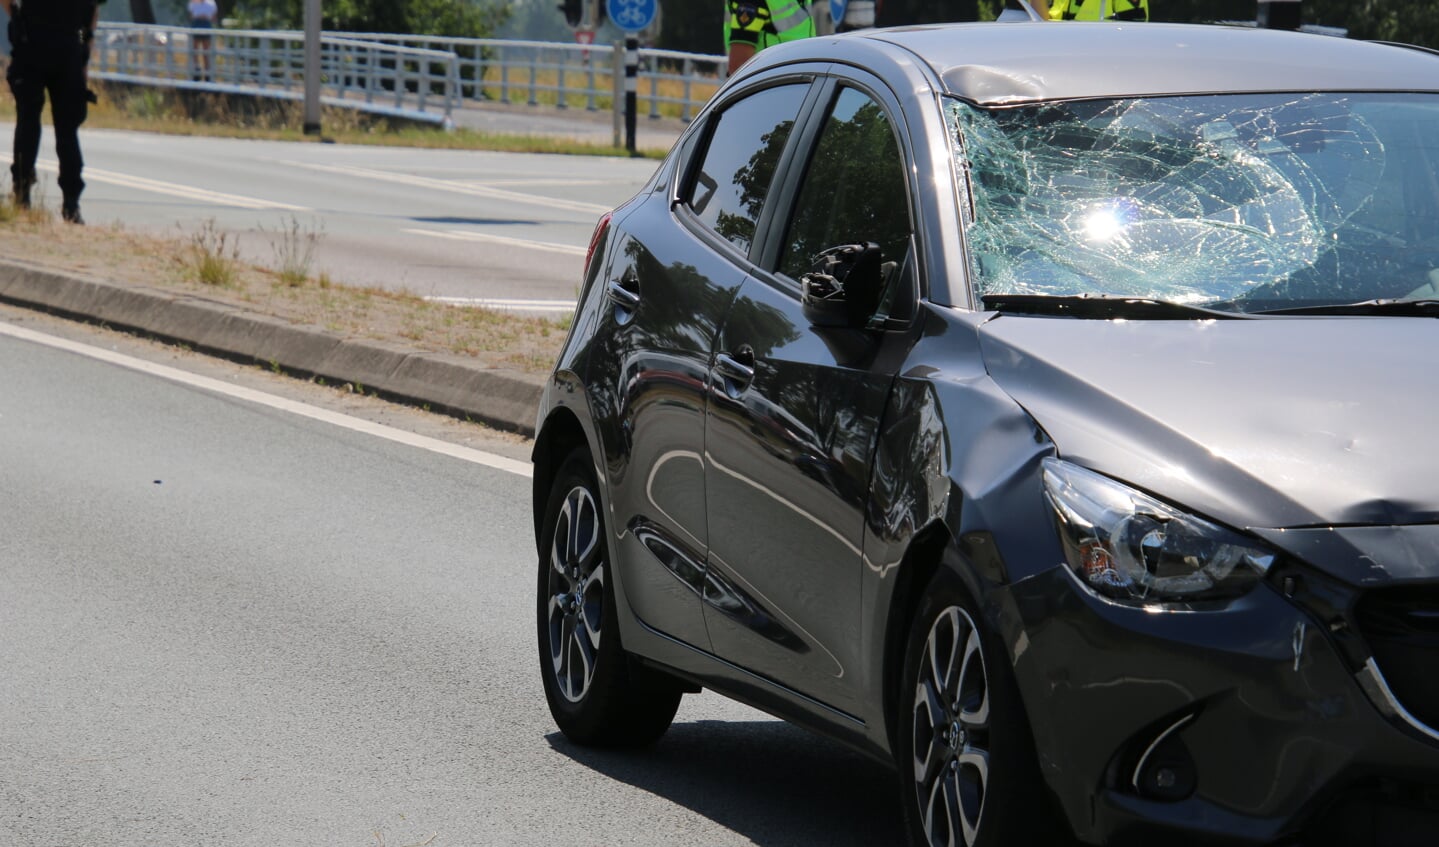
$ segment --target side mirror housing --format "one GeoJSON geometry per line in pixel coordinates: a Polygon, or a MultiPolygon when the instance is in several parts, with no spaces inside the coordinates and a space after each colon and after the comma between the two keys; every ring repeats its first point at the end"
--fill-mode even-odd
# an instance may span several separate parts
{"type": "Polygon", "coordinates": [[[834,246],[820,253],[816,258],[811,271],[801,277],[802,312],[812,325],[820,327],[863,327],[876,312],[883,289],[884,271],[881,248],[874,241],[834,246]]]}

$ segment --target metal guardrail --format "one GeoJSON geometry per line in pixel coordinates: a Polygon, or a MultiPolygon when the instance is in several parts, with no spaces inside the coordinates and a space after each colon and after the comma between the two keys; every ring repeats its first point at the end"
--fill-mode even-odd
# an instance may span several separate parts
{"type": "MultiPolygon", "coordinates": [[[[301,100],[304,86],[304,33],[286,31],[209,29],[102,23],[97,31],[89,76],[99,80],[219,93],[301,100]],[[197,45],[196,38],[210,38],[209,47],[197,45]]],[[[460,102],[459,61],[453,53],[326,33],[321,40],[322,99],[326,104],[445,125],[460,102]]]]}
{"type": "MultiPolygon", "coordinates": [[[[556,42],[460,38],[420,35],[365,33],[363,39],[455,53],[461,63],[462,93],[466,99],[553,105],[563,108],[580,106],[592,111],[612,108],[614,92],[623,90],[623,45],[595,44],[585,45],[556,42]]],[[[690,121],[728,76],[726,56],[644,48],[639,51],[639,99],[641,113],[653,118],[670,117],[690,121]]]]}
{"type": "MultiPolygon", "coordinates": [[[[616,45],[453,38],[421,35],[326,32],[322,37],[322,87],[327,104],[445,124],[464,101],[520,104],[616,111],[623,107],[623,47],[616,45]]],[[[235,94],[299,99],[303,91],[304,33],[292,31],[235,30],[101,23],[90,74],[97,79],[235,94]],[[199,35],[211,37],[209,77],[198,75],[200,52],[192,40],[199,35]]],[[[641,49],[638,96],[640,114],[691,120],[725,80],[728,60],[724,56],[641,49]]]]}

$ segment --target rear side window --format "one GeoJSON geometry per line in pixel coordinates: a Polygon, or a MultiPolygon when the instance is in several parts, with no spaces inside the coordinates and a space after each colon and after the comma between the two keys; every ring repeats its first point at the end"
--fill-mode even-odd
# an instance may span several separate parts
{"type": "Polygon", "coordinates": [[[765,89],[736,101],[720,114],[692,183],[682,197],[702,223],[744,251],[748,251],[754,240],[756,224],[773,180],[777,165],[809,89],[808,83],[786,85],[765,89]]]}

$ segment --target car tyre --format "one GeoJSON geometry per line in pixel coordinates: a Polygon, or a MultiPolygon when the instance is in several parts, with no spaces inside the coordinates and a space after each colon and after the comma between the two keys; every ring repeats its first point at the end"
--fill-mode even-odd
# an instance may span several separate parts
{"type": "Polygon", "coordinates": [[[669,728],[684,692],[679,681],[639,664],[624,651],[620,641],[612,574],[598,485],[589,454],[581,448],[571,453],[559,469],[548,498],[541,535],[544,545],[539,562],[537,609],[539,655],[544,689],[553,719],[569,740],[586,746],[640,746],[653,743],[669,728]]]}
{"type": "Polygon", "coordinates": [[[996,637],[987,630],[964,584],[954,572],[942,567],[930,582],[913,620],[905,649],[896,738],[906,824],[912,844],[934,847],[999,847],[1071,843],[1055,825],[1051,797],[1040,778],[1032,737],[1006,655],[996,637]]]}

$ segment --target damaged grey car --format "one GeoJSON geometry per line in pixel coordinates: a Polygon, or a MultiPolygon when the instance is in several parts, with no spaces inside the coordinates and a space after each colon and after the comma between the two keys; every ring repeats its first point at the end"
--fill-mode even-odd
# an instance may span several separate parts
{"type": "Polygon", "coordinates": [[[891,763],[912,843],[934,845],[1225,843],[1360,847],[1432,845],[1439,828],[1439,379],[1439,57],[1417,48],[1242,28],[1105,24],[992,24],[869,31],[766,49],[714,97],[640,194],[599,221],[572,330],[543,394],[534,453],[538,657],[551,714],[575,743],[644,746],[661,738],[685,693],[709,687],[891,763]]]}

